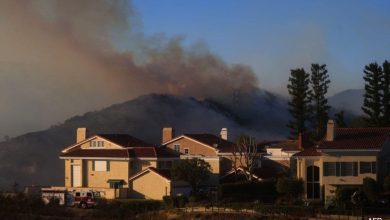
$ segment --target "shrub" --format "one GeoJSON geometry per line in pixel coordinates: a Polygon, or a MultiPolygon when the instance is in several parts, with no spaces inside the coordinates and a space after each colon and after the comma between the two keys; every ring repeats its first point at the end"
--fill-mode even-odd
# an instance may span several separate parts
{"type": "Polygon", "coordinates": [[[264,202],[273,202],[277,196],[275,185],[275,181],[263,181],[261,182],[249,182],[231,183],[223,184],[219,185],[218,190],[219,198],[228,201],[254,201],[256,200],[264,202]]]}
{"type": "Polygon", "coordinates": [[[292,203],[300,199],[304,191],[303,179],[290,178],[282,177],[283,178],[279,178],[276,184],[276,188],[277,192],[286,198],[287,198],[289,203],[292,203]]]}
{"type": "Polygon", "coordinates": [[[186,196],[180,195],[182,196],[165,196],[163,197],[163,201],[166,207],[173,208],[171,207],[180,208],[185,207],[185,206],[188,202],[188,198],[186,196]]]}
{"type": "Polygon", "coordinates": [[[374,179],[367,177],[363,179],[363,191],[365,195],[370,203],[375,203],[373,202],[377,201],[379,192],[378,190],[378,186],[377,182],[374,179]]]}
{"type": "Polygon", "coordinates": [[[352,194],[359,189],[355,188],[345,188],[339,187],[336,189],[335,198],[335,205],[339,208],[345,209],[350,207],[351,205],[352,207],[351,198],[352,194]]]}
{"type": "Polygon", "coordinates": [[[106,205],[101,206],[97,206],[96,210],[92,213],[94,217],[113,218],[118,219],[127,218],[131,218],[140,213],[151,211],[155,211],[160,209],[162,205],[162,201],[152,200],[139,200],[123,199],[125,200],[120,200],[108,201],[106,205]]]}

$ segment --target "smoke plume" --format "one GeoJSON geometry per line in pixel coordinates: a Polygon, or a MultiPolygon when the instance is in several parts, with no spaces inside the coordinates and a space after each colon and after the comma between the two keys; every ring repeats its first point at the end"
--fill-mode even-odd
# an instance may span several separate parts
{"type": "Polygon", "coordinates": [[[237,90],[250,91],[257,87],[257,79],[250,67],[239,65],[229,65],[213,54],[203,44],[196,44],[191,47],[183,47],[181,37],[169,39],[159,35],[145,37],[142,31],[141,20],[132,6],[131,2],[120,0],[116,1],[96,0],[70,1],[48,0],[25,1],[21,0],[2,0],[0,5],[0,100],[2,108],[0,110],[0,135],[15,135],[35,129],[42,129],[73,115],[101,108],[110,104],[127,100],[147,93],[164,93],[189,96],[200,98],[225,96],[237,90]]]}

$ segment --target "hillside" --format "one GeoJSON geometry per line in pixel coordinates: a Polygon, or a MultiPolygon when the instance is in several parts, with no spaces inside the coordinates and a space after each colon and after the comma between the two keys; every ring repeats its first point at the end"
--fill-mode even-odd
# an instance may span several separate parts
{"type": "Polygon", "coordinates": [[[362,115],[363,113],[361,109],[362,103],[363,105],[363,100],[364,90],[362,89],[349,89],[351,90],[346,90],[338,93],[329,98],[329,102],[331,106],[337,109],[352,113],[355,115],[362,115]]]}
{"type": "Polygon", "coordinates": [[[9,141],[0,143],[0,188],[8,188],[15,182],[21,185],[35,184],[48,185],[63,185],[63,163],[58,157],[61,150],[75,141],[75,128],[84,126],[88,127],[90,134],[99,133],[127,133],[155,144],[160,144],[161,130],[163,126],[173,126],[178,134],[185,132],[207,132],[218,134],[222,127],[227,127],[229,131],[229,138],[233,139],[240,132],[250,133],[259,138],[277,138],[284,137],[287,133],[285,126],[287,119],[286,100],[261,90],[251,94],[244,94],[236,95],[232,98],[217,100],[206,99],[201,101],[190,97],[180,97],[169,95],[146,95],[124,103],[114,105],[99,111],[91,112],[68,119],[64,123],[42,131],[30,133],[13,138],[9,141]]]}

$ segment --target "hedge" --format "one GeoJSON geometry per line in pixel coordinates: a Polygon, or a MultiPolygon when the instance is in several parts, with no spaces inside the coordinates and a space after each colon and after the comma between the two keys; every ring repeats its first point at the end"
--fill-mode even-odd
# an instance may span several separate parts
{"type": "Polygon", "coordinates": [[[162,202],[155,200],[137,200],[126,199],[122,200],[115,200],[101,203],[96,209],[93,213],[93,217],[102,218],[112,218],[119,219],[128,218],[132,218],[136,215],[141,213],[160,210],[162,206],[162,202]]]}
{"type": "Polygon", "coordinates": [[[270,202],[274,202],[278,195],[276,191],[276,182],[272,180],[268,181],[256,182],[247,182],[231,183],[223,184],[219,185],[218,189],[219,193],[219,199],[227,201],[251,201],[270,202]]]}

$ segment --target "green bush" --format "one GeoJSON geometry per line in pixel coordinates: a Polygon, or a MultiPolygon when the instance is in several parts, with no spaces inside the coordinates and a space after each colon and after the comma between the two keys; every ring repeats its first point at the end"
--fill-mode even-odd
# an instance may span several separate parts
{"type": "Polygon", "coordinates": [[[275,185],[275,181],[264,181],[260,182],[249,182],[231,183],[223,184],[219,185],[218,190],[219,198],[226,201],[254,201],[256,200],[264,202],[272,202],[276,199],[277,195],[275,185]]]}
{"type": "Polygon", "coordinates": [[[335,204],[339,209],[343,209],[344,210],[349,208],[352,206],[351,199],[352,194],[356,191],[360,189],[356,188],[345,188],[339,187],[336,189],[335,198],[335,204]]]}
{"type": "Polygon", "coordinates": [[[301,179],[291,178],[281,177],[283,178],[279,178],[276,184],[276,188],[277,192],[287,199],[288,203],[292,204],[300,199],[304,191],[304,187],[303,180],[301,179]]]}
{"type": "Polygon", "coordinates": [[[377,201],[379,193],[378,186],[377,182],[374,179],[367,177],[363,179],[363,191],[365,195],[370,203],[374,203],[377,201]]]}

